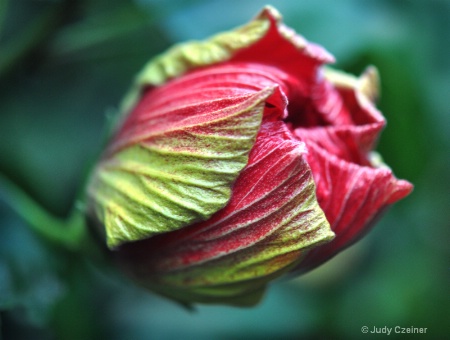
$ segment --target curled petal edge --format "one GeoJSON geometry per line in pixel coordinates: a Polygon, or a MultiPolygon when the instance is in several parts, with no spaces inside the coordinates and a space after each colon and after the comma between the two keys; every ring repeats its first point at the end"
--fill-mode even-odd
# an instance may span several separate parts
{"type": "MultiPolygon", "coordinates": [[[[149,61],[136,78],[132,87],[124,99],[121,106],[121,117],[125,116],[136,104],[146,87],[162,85],[170,79],[180,76],[194,69],[232,60],[241,51],[245,51],[249,47],[254,45],[272,32],[276,39],[282,38],[283,43],[288,43],[305,56],[319,64],[335,62],[333,56],[321,47],[309,42],[282,23],[282,16],[276,9],[270,6],[265,6],[261,12],[251,21],[247,24],[232,30],[221,33],[203,41],[194,41],[177,44],[164,53],[149,61]]],[[[245,61],[259,62],[257,57],[250,60],[236,60],[245,61]]],[[[267,59],[262,62],[267,64],[267,59]]]]}

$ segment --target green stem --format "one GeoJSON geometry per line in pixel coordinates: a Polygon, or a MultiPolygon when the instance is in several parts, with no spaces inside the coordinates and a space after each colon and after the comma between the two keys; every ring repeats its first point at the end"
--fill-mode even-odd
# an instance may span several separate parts
{"type": "Polygon", "coordinates": [[[82,211],[76,206],[73,211],[66,220],[60,219],[52,215],[41,206],[20,188],[6,177],[0,174],[0,199],[3,199],[16,213],[22,217],[37,234],[52,242],[71,250],[80,250],[82,242],[86,235],[86,228],[82,211]]]}

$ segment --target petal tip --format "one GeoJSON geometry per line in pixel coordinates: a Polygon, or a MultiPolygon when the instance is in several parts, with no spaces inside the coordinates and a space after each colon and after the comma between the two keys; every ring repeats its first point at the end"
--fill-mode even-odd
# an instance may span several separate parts
{"type": "Polygon", "coordinates": [[[395,190],[389,199],[387,203],[388,204],[392,204],[408,196],[412,192],[414,188],[413,184],[409,182],[406,180],[396,180],[396,185],[395,190]]]}
{"type": "Polygon", "coordinates": [[[263,7],[263,8],[257,16],[257,18],[267,18],[276,23],[281,22],[283,18],[280,12],[274,7],[270,5],[267,5],[263,7]]]}
{"type": "Polygon", "coordinates": [[[359,79],[359,89],[371,102],[375,102],[379,99],[380,93],[380,79],[378,69],[374,66],[368,66],[362,74],[359,79]]]}
{"type": "Polygon", "coordinates": [[[275,29],[287,40],[293,44],[296,48],[303,51],[306,55],[312,58],[316,59],[322,63],[334,63],[335,61],[334,56],[321,46],[308,41],[302,36],[298,34],[292,29],[287,26],[283,23],[283,16],[277,9],[270,5],[266,5],[257,16],[256,19],[268,19],[273,27],[275,29]]]}

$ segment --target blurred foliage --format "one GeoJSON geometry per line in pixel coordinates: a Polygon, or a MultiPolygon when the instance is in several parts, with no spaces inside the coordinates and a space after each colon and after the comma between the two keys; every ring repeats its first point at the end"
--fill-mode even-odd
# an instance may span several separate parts
{"type": "MultiPolygon", "coordinates": [[[[0,298],[1,334],[5,339],[200,339],[321,338],[361,338],[361,327],[427,327],[427,338],[441,338],[449,334],[448,317],[450,310],[448,247],[450,148],[449,82],[450,78],[450,3],[445,0],[301,0],[271,1],[284,15],[285,22],[307,38],[324,46],[338,58],[337,67],[359,74],[369,63],[379,67],[382,81],[382,97],[379,103],[388,120],[388,126],[381,138],[379,150],[398,176],[412,181],[416,187],[411,197],[393,207],[366,239],[312,273],[295,280],[273,284],[261,306],[252,309],[201,306],[193,313],[135,286],[116,272],[74,253],[54,247],[32,233],[16,214],[0,200],[0,298]]],[[[63,217],[68,213],[78,188],[101,147],[107,122],[135,74],[147,60],[178,41],[201,38],[246,22],[264,5],[266,1],[148,0],[19,0],[0,0],[0,173],[12,180],[53,213],[63,217]]]]}

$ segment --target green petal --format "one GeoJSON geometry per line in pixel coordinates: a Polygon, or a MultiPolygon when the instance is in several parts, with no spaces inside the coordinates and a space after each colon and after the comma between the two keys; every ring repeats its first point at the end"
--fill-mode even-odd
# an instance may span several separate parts
{"type": "Polygon", "coordinates": [[[98,219],[103,222],[106,232],[107,244],[111,249],[123,243],[144,239],[154,235],[178,229],[195,222],[207,219],[214,213],[225,206],[231,195],[231,185],[248,162],[248,154],[252,148],[261,123],[265,101],[273,92],[274,88],[267,88],[252,94],[238,97],[228,105],[214,112],[207,112],[208,119],[187,119],[185,124],[178,122],[161,130],[152,130],[152,134],[143,136],[139,142],[120,149],[101,161],[89,188],[90,197],[94,200],[94,205],[98,219]]]}

